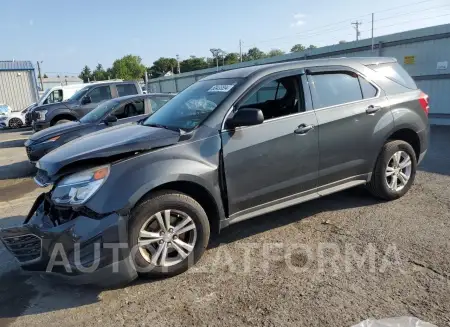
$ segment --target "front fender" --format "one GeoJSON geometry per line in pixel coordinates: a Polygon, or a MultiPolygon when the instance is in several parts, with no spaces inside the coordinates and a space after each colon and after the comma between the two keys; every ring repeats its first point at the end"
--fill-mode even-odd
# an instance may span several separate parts
{"type": "MultiPolygon", "coordinates": [[[[116,211],[129,210],[133,208],[140,199],[153,189],[171,182],[189,182],[194,183],[208,191],[215,201],[221,216],[223,211],[219,181],[218,165],[219,151],[210,151],[207,156],[202,156],[205,152],[190,151],[182,146],[174,146],[146,153],[116,163],[111,166],[110,176],[102,187],[85,206],[100,214],[116,211]]],[[[190,147],[202,146],[200,142],[193,142],[197,144],[185,146],[190,147]]],[[[221,148],[219,143],[217,148],[221,148]]]]}
{"type": "Polygon", "coordinates": [[[69,115],[73,117],[74,119],[78,119],[77,118],[74,114],[73,111],[68,108],[64,107],[59,108],[55,109],[54,109],[50,111],[50,109],[47,113],[45,118],[47,122],[49,122],[53,120],[56,116],[63,115],[69,115]]]}

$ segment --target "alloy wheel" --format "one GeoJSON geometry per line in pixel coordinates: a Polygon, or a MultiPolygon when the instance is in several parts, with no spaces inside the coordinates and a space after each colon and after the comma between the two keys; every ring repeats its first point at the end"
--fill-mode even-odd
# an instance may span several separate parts
{"type": "Polygon", "coordinates": [[[139,251],[146,261],[155,266],[167,267],[175,265],[183,261],[194,249],[197,238],[197,230],[193,219],[187,214],[179,210],[164,210],[158,212],[150,217],[143,225],[140,230],[138,240],[139,251]]]}
{"type": "Polygon", "coordinates": [[[411,176],[412,168],[412,164],[411,157],[404,151],[396,151],[389,160],[386,168],[385,175],[386,183],[390,189],[397,192],[402,190],[407,184],[411,176]]]}
{"type": "Polygon", "coordinates": [[[12,128],[18,128],[22,126],[20,125],[22,125],[20,120],[15,118],[14,118],[12,119],[11,119],[9,123],[11,129],[12,128]]]}

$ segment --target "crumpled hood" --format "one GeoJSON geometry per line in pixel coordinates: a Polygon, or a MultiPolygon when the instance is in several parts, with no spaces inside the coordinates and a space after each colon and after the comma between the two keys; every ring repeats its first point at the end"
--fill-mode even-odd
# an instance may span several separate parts
{"type": "Polygon", "coordinates": [[[82,124],[79,122],[69,122],[65,123],[56,125],[35,133],[31,135],[29,139],[34,142],[35,141],[41,141],[60,135],[70,132],[74,130],[80,129],[84,126],[88,127],[90,125],[86,124],[82,124]]]}
{"type": "Polygon", "coordinates": [[[46,171],[48,178],[54,175],[67,165],[83,160],[99,158],[105,158],[121,154],[171,145],[177,143],[180,137],[180,133],[178,132],[161,128],[150,127],[134,124],[124,124],[87,135],[77,139],[62,146],[49,153],[40,159],[37,165],[39,169],[46,171]]]}

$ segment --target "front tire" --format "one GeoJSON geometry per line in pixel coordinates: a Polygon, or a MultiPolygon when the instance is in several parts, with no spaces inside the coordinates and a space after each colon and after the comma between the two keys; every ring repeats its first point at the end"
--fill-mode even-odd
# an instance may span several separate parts
{"type": "Polygon", "coordinates": [[[23,126],[23,122],[19,119],[17,118],[14,118],[10,119],[9,123],[9,127],[13,129],[19,128],[23,126]]]}
{"type": "Polygon", "coordinates": [[[387,142],[383,147],[378,159],[370,181],[367,186],[368,190],[376,197],[386,200],[393,200],[401,197],[408,192],[414,181],[416,173],[417,163],[415,152],[411,145],[404,141],[396,140],[387,142]]]}
{"type": "Polygon", "coordinates": [[[129,229],[129,242],[132,258],[139,274],[148,277],[167,277],[179,274],[187,270],[199,260],[207,247],[210,235],[210,227],[207,215],[199,203],[185,194],[174,191],[163,191],[156,193],[136,207],[132,213],[129,229]]]}

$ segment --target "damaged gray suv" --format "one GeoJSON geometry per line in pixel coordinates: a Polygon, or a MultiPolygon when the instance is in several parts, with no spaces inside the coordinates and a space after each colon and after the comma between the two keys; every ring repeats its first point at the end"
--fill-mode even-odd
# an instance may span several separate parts
{"type": "Polygon", "coordinates": [[[0,230],[0,238],[24,269],[63,277],[74,282],[107,285],[130,281],[140,275],[163,277],[181,273],[197,262],[205,251],[212,231],[219,231],[231,224],[359,185],[365,185],[377,197],[387,200],[397,199],[405,194],[413,184],[417,166],[426,153],[428,144],[428,98],[393,58],[343,58],[294,62],[248,67],[211,75],[190,86],[143,122],[114,127],[77,139],[47,154],[37,163],[38,171],[35,180],[41,186],[52,186],[50,191],[39,196],[22,226],[0,230]]]}

